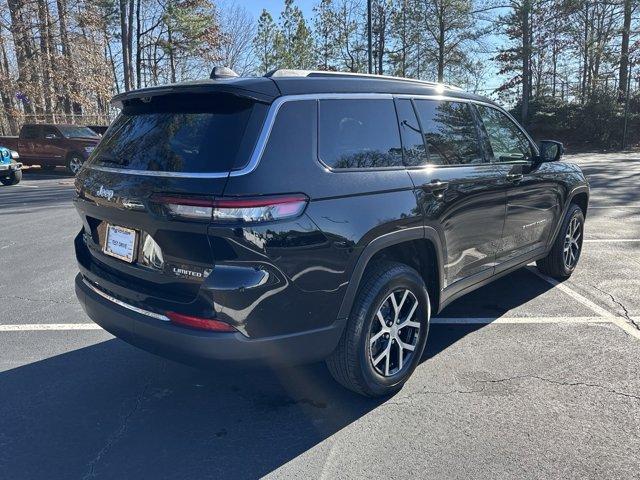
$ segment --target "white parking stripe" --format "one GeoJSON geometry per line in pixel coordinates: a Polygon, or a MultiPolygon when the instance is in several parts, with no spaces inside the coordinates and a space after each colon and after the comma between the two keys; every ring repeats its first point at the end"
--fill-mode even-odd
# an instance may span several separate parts
{"type": "Polygon", "coordinates": [[[610,238],[612,239],[586,239],[585,238],[584,243],[640,243],[640,239],[616,239],[610,238]]]}
{"type": "Polygon", "coordinates": [[[431,324],[450,325],[471,325],[478,324],[482,325],[493,324],[556,324],[597,323],[610,323],[616,318],[611,316],[607,317],[595,316],[597,317],[502,317],[494,318],[496,317],[476,318],[472,317],[464,318],[448,318],[444,317],[440,318],[436,317],[431,319],[431,324]]]}
{"type": "Polygon", "coordinates": [[[620,316],[616,316],[570,288],[565,283],[561,283],[556,280],[541,273],[534,267],[528,267],[529,271],[535,274],[564,293],[570,296],[583,305],[591,310],[606,321],[608,321],[616,325],[635,338],[640,339],[640,330],[631,325],[628,320],[620,316]]]}
{"type": "Polygon", "coordinates": [[[588,207],[589,211],[591,209],[639,209],[640,205],[631,205],[611,206],[593,206],[589,205],[588,207]]]}
{"type": "Polygon", "coordinates": [[[0,325],[0,332],[21,331],[54,331],[77,330],[101,330],[100,326],[94,323],[73,323],[69,324],[10,324],[0,325]]]}
{"type": "Polygon", "coordinates": [[[567,285],[539,272],[536,267],[529,267],[528,270],[571,297],[592,311],[597,315],[601,317],[612,317],[615,315],[603,308],[571,289],[567,285]]]}

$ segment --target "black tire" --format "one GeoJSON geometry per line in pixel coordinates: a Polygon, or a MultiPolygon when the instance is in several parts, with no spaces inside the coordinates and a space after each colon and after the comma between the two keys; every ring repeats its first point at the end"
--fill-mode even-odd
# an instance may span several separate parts
{"type": "Polygon", "coordinates": [[[386,261],[376,263],[367,268],[364,275],[344,332],[336,349],[326,361],[329,371],[336,380],[345,387],[364,396],[377,397],[390,395],[400,390],[420,362],[426,343],[428,333],[430,312],[429,297],[425,284],[418,272],[404,264],[386,261]],[[403,290],[409,290],[417,301],[415,320],[421,324],[416,334],[415,347],[409,361],[393,375],[385,376],[379,373],[370,358],[370,334],[373,322],[377,320],[377,313],[391,293],[403,290]]]}
{"type": "Polygon", "coordinates": [[[16,170],[8,177],[0,178],[0,181],[3,185],[8,186],[15,185],[19,183],[21,181],[22,177],[22,170],[16,170]]]}
{"type": "Polygon", "coordinates": [[[584,215],[581,208],[575,204],[571,204],[566,214],[560,229],[552,247],[548,255],[544,258],[537,261],[536,265],[539,271],[554,278],[562,280],[569,278],[575,269],[579,259],[582,248],[582,243],[584,235],[584,215]],[[565,243],[569,227],[574,219],[578,222],[580,230],[577,253],[573,262],[568,265],[565,261],[564,253],[565,243]]]}
{"type": "Polygon", "coordinates": [[[84,159],[78,154],[74,154],[69,155],[67,159],[67,163],[66,167],[68,172],[75,176],[84,162],[84,159]]]}

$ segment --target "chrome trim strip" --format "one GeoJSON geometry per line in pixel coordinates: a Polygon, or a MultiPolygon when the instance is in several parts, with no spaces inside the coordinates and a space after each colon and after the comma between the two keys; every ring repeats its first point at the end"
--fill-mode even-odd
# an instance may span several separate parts
{"type": "Polygon", "coordinates": [[[83,278],[83,283],[93,291],[107,300],[120,306],[124,308],[140,314],[144,315],[163,321],[170,322],[170,319],[164,315],[153,312],[136,307],[125,302],[119,300],[103,292],[88,282],[83,278]]]}
{"type": "Polygon", "coordinates": [[[453,101],[478,104],[496,108],[505,113],[513,120],[511,116],[503,109],[495,104],[476,99],[452,96],[444,94],[421,95],[417,94],[363,93],[322,93],[320,94],[309,94],[287,95],[276,98],[271,105],[250,159],[246,166],[239,170],[233,170],[229,172],[201,173],[193,172],[173,172],[138,170],[129,170],[120,168],[86,165],[85,167],[94,170],[115,173],[159,177],[184,178],[223,178],[243,176],[251,173],[257,168],[266,147],[267,141],[271,133],[278,112],[284,103],[295,101],[337,99],[384,99],[403,98],[453,101]]]}
{"type": "Polygon", "coordinates": [[[229,176],[229,172],[210,173],[184,172],[174,172],[156,171],[138,170],[108,167],[89,165],[85,167],[92,170],[114,173],[132,175],[137,175],[157,177],[189,178],[226,178],[229,176]]]}
{"type": "Polygon", "coordinates": [[[259,163],[275,121],[276,116],[281,106],[286,102],[297,101],[327,99],[393,99],[393,95],[384,93],[339,93],[337,94],[327,93],[325,94],[311,94],[289,95],[279,97],[274,100],[269,109],[264,123],[250,159],[246,166],[239,170],[233,170],[229,172],[206,173],[186,172],[173,172],[138,170],[132,170],[110,167],[96,166],[88,164],[84,167],[93,170],[113,173],[159,177],[182,178],[222,178],[242,176],[253,172],[257,167],[259,163]]]}
{"type": "Polygon", "coordinates": [[[290,95],[279,97],[273,102],[266,119],[264,128],[262,130],[251,158],[249,162],[243,169],[231,172],[229,177],[235,177],[245,175],[254,171],[257,167],[260,161],[275,122],[275,118],[281,106],[286,102],[312,100],[331,99],[393,99],[393,94],[373,93],[341,93],[335,94],[327,93],[325,94],[312,94],[290,95]]]}

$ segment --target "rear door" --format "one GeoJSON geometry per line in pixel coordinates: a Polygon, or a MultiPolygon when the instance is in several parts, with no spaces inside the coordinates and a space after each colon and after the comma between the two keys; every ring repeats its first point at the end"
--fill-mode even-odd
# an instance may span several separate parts
{"type": "Polygon", "coordinates": [[[458,286],[463,288],[493,274],[496,253],[500,240],[504,221],[505,203],[505,194],[500,188],[500,175],[493,165],[486,160],[479,138],[478,129],[470,105],[462,101],[397,98],[397,107],[405,151],[405,160],[416,188],[417,197],[422,208],[426,224],[438,230],[446,250],[444,270],[444,287],[460,282],[458,286]]]}
{"type": "Polygon", "coordinates": [[[213,267],[215,257],[207,232],[211,217],[212,198],[222,194],[230,172],[247,163],[268,106],[225,94],[189,95],[185,94],[130,101],[86,162],[76,180],[78,195],[76,205],[83,220],[83,236],[87,249],[85,273],[100,268],[102,283],[108,279],[112,292],[133,301],[144,300],[149,303],[166,301],[187,302],[194,300],[201,284],[213,267]]]}
{"type": "Polygon", "coordinates": [[[548,239],[561,211],[561,190],[553,175],[545,174],[545,165],[535,165],[533,161],[537,152],[534,145],[523,131],[507,114],[496,108],[484,105],[476,106],[484,128],[492,161],[500,173],[507,196],[507,210],[502,242],[497,259],[502,268],[507,268],[513,263],[517,263],[538,251],[544,251],[548,239]]]}
{"type": "Polygon", "coordinates": [[[42,130],[40,126],[36,125],[25,125],[21,130],[18,142],[19,146],[18,152],[23,162],[36,159],[36,144],[42,136],[42,130]]]}

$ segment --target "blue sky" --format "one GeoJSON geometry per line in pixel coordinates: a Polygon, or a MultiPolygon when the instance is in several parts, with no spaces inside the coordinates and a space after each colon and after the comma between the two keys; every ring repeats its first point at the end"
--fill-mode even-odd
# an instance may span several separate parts
{"type": "MultiPolygon", "coordinates": [[[[262,10],[263,9],[267,9],[276,20],[284,5],[284,0],[245,0],[237,3],[246,7],[246,9],[253,14],[256,19],[258,18],[262,10]]],[[[296,3],[303,12],[305,18],[310,18],[313,14],[312,10],[317,0],[296,0],[296,3]]]]}
{"type": "MultiPolygon", "coordinates": [[[[243,6],[257,19],[263,9],[267,9],[271,14],[276,22],[278,17],[284,6],[284,0],[235,0],[239,5],[243,6]]],[[[318,2],[318,0],[295,0],[295,4],[301,9],[306,20],[310,22],[313,17],[313,8],[318,2]]],[[[494,65],[490,63],[489,71],[482,87],[492,89],[499,85],[503,79],[497,76],[494,65]]],[[[492,35],[485,40],[489,49],[494,49],[500,41],[499,37],[492,35]]],[[[493,54],[488,52],[483,55],[489,63],[493,54]]],[[[226,0],[232,2],[234,0],[226,0]]]]}

